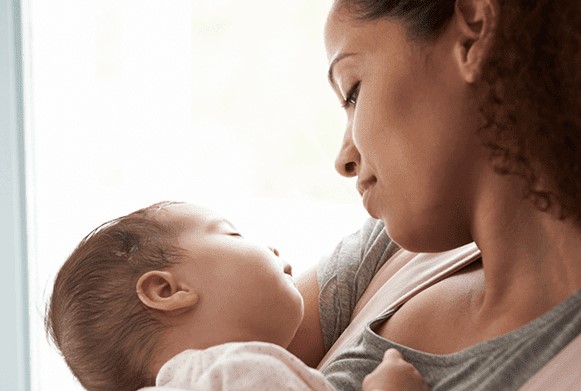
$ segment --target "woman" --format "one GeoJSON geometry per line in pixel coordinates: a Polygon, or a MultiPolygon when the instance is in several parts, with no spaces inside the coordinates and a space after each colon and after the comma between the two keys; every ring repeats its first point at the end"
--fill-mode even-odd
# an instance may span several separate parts
{"type": "Polygon", "coordinates": [[[394,346],[420,371],[433,390],[517,389],[581,332],[581,70],[581,7],[578,2],[557,2],[553,0],[466,0],[414,1],[335,0],[324,31],[329,64],[329,80],[347,112],[347,128],[335,166],[341,175],[357,178],[357,188],[370,215],[383,223],[371,223],[341,243],[334,255],[303,276],[298,284],[306,300],[307,316],[290,349],[314,367],[352,319],[352,312],[373,275],[399,247],[418,253],[444,252],[475,241],[482,255],[461,270],[423,290],[396,309],[375,317],[369,328],[358,327],[359,339],[340,345],[339,352],[322,370],[338,389],[359,389],[363,377],[380,362],[382,352],[394,346]]]}

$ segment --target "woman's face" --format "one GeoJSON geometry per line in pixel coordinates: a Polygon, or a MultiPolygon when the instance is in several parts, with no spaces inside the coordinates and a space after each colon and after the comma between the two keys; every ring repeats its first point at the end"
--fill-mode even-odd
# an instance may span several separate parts
{"type": "Polygon", "coordinates": [[[384,221],[389,235],[403,247],[415,251],[441,251],[470,241],[468,217],[471,210],[475,181],[486,160],[476,133],[480,119],[472,88],[464,79],[458,67],[458,46],[452,22],[435,42],[417,43],[409,39],[402,24],[392,19],[361,22],[355,21],[340,10],[332,9],[325,30],[325,42],[330,66],[329,76],[332,87],[344,105],[347,116],[347,123],[342,146],[336,161],[336,168],[343,176],[357,176],[357,186],[365,207],[371,215],[384,221]]]}

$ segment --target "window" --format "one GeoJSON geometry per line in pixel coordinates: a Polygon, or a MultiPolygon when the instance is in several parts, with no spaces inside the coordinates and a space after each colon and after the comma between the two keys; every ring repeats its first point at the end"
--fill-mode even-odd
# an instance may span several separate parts
{"type": "Polygon", "coordinates": [[[0,390],[29,390],[29,363],[28,302],[26,259],[26,214],[24,148],[23,129],[22,72],[20,9],[18,2],[0,0],[0,228],[0,258],[4,279],[0,287],[0,307],[3,313],[0,325],[0,365],[2,372],[0,383],[0,390]]]}
{"type": "Polygon", "coordinates": [[[334,172],[333,162],[342,138],[344,119],[338,103],[326,81],[327,62],[323,45],[323,27],[330,2],[253,0],[171,0],[86,0],[27,0],[25,18],[27,97],[26,103],[29,135],[31,235],[30,268],[32,371],[32,390],[81,390],[63,362],[46,341],[42,321],[57,269],[84,235],[104,221],[161,200],[180,200],[207,205],[225,214],[247,236],[275,246],[299,274],[332,250],[341,237],[357,229],[366,217],[352,183],[334,172]]]}

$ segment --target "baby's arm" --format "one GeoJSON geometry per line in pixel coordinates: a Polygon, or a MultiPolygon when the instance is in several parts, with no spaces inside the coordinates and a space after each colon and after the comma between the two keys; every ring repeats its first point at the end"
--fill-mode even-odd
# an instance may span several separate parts
{"type": "Polygon", "coordinates": [[[430,390],[419,371],[412,365],[404,360],[401,354],[395,349],[388,349],[385,353],[382,362],[375,370],[365,377],[362,386],[364,391],[387,391],[391,390],[422,391],[430,390]]]}

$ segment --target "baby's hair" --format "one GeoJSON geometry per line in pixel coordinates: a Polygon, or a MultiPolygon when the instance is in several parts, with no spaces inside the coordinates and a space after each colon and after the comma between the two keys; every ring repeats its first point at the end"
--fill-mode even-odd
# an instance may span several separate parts
{"type": "Polygon", "coordinates": [[[182,254],[174,243],[180,230],[165,219],[160,219],[158,213],[165,207],[175,202],[162,202],[110,221],[95,229],[84,238],[68,258],[58,273],[46,314],[45,325],[47,332],[64,357],[69,367],[84,387],[91,391],[108,390],[134,390],[155,384],[155,374],[150,373],[150,363],[156,352],[158,336],[166,328],[153,311],[143,305],[136,295],[136,283],[141,275],[151,270],[163,270],[178,262],[182,254]]]}

